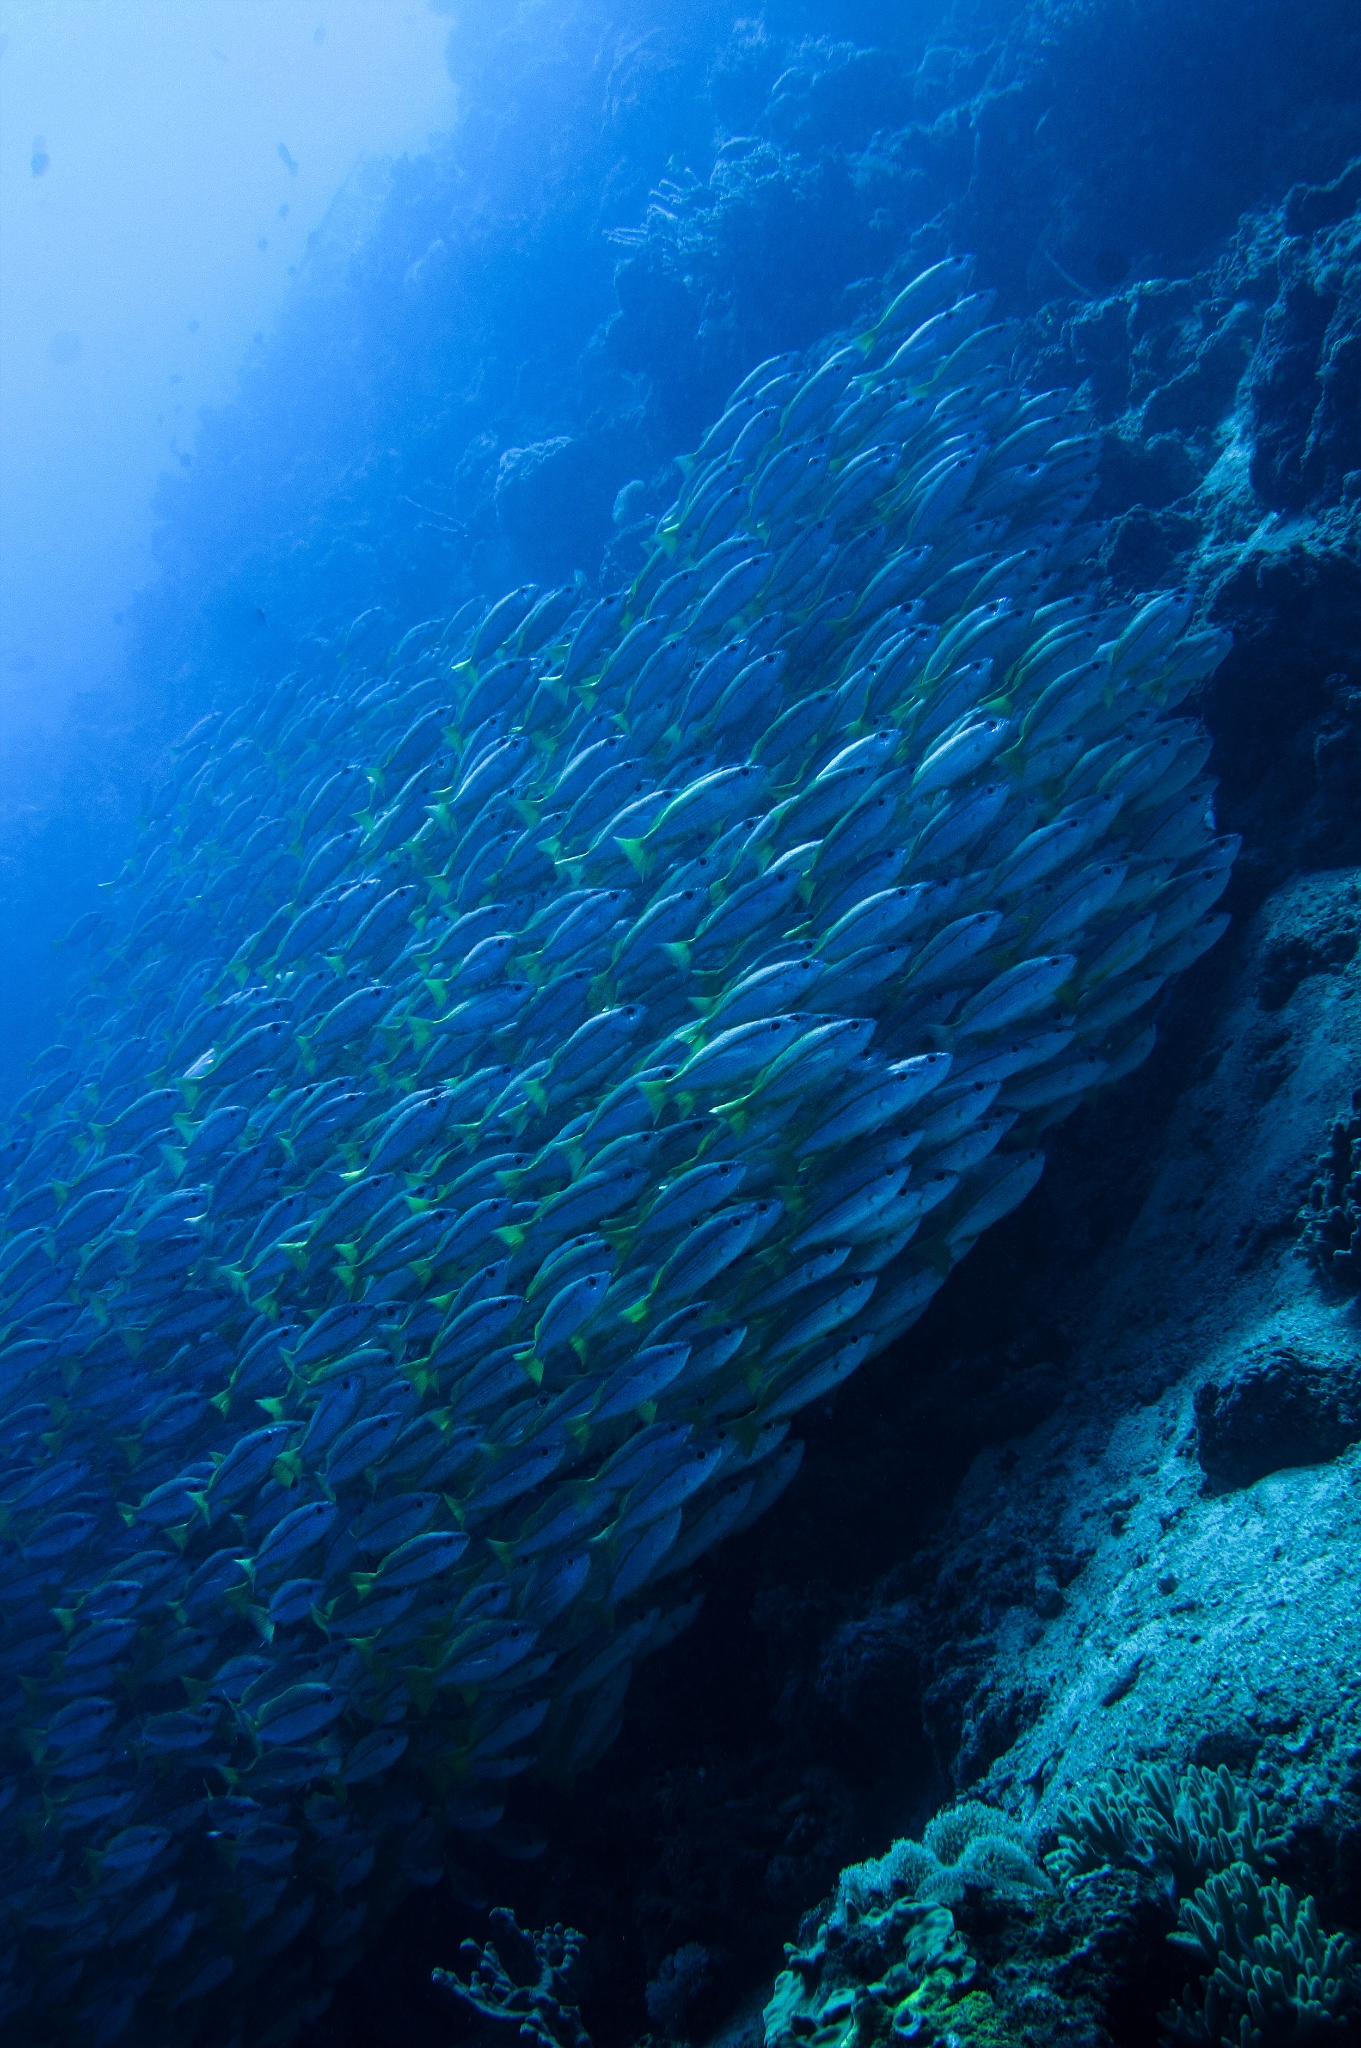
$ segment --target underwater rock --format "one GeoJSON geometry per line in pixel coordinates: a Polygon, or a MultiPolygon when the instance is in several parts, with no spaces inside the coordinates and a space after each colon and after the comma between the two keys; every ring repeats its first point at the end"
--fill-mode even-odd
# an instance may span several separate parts
{"type": "Polygon", "coordinates": [[[1283,222],[1287,237],[1280,256],[1278,293],[1266,317],[1246,391],[1253,438],[1251,479],[1261,502],[1283,512],[1343,501],[1351,477],[1361,481],[1361,162],[1359,158],[1326,187],[1297,187],[1283,203],[1283,222]]]}
{"type": "Polygon", "coordinates": [[[1284,915],[1277,915],[1263,950],[1257,992],[1262,1009],[1272,1015],[1286,1007],[1303,981],[1315,975],[1334,973],[1351,965],[1361,944],[1361,879],[1339,875],[1301,880],[1284,915]]]}
{"type": "Polygon", "coordinates": [[[824,38],[806,40],[791,53],[792,59],[773,83],[761,122],[772,135],[806,153],[825,148],[862,151],[877,131],[903,128],[912,116],[913,81],[893,52],[824,38]]]}
{"type": "Polygon", "coordinates": [[[24,1936],[2,1996],[50,2030],[190,2040],[211,1992],[284,2041],[395,1899],[438,1878],[452,1832],[496,1834],[507,1781],[532,1766],[579,1775],[614,1739],[634,1665],[693,1619],[686,1568],[773,1503],[799,1468],[789,1420],[913,1325],[952,1267],[1039,1179],[1043,1133],[1150,1053],[1149,1003],[1219,937],[1235,842],[1216,838],[1204,732],[1175,711],[1226,648],[1177,596],[1104,604],[1090,594],[1092,443],[1070,393],[1027,394],[1010,364],[1016,336],[955,260],[918,277],[869,328],[753,371],[703,439],[633,587],[598,599],[523,585],[489,609],[417,626],[378,668],[361,618],[332,677],[286,680],[187,736],[154,832],[118,892],[120,926],[63,1047],[41,1063],[11,1136],[0,1373],[13,1420],[0,1588],[14,1842],[55,1812],[60,1842],[9,1903],[24,1936]]]}
{"type": "Polygon", "coordinates": [[[1354,626],[1361,600],[1361,505],[1348,435],[1355,408],[1342,400],[1352,369],[1361,278],[1360,173],[1355,162],[1328,183],[1294,185],[1275,207],[1247,212],[1214,262],[1196,276],[1137,280],[1108,295],[1043,307],[1035,319],[1031,375],[1083,383],[1103,428],[1098,510],[1108,519],[1103,559],[1118,583],[1183,581],[1204,594],[1210,617],[1234,633],[1234,650],[1203,694],[1201,710],[1216,737],[1225,823],[1243,832],[1251,847],[1239,887],[1258,897],[1290,871],[1352,864],[1360,857],[1361,723],[1354,626]]]}
{"type": "Polygon", "coordinates": [[[1270,1472],[1333,1460],[1361,1436],[1361,1361],[1354,1361],[1351,1372],[1337,1362],[1320,1364],[1283,1345],[1245,1360],[1229,1378],[1205,1383],[1195,1394],[1197,1451],[1208,1491],[1221,1492],[1248,1485],[1270,1472]]]}
{"type": "Polygon", "coordinates": [[[1303,1244],[1326,1276],[1348,1291],[1361,1291],[1361,1089],[1353,1095],[1352,1114],[1334,1124],[1329,1150],[1321,1165],[1323,1170],[1312,1185],[1304,1218],[1303,1244]]]}

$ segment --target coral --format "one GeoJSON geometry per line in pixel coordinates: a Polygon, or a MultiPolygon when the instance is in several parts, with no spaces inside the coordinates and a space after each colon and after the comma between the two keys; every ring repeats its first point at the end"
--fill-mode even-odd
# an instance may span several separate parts
{"type": "Polygon", "coordinates": [[[459,1951],[468,1970],[467,1978],[437,1967],[431,1980],[490,2021],[516,2027],[522,2041],[543,2048],[590,2048],[590,2039],[582,2024],[575,1997],[575,1978],[584,1937],[576,1930],[558,1923],[542,1931],[521,1931],[511,1910],[497,1907],[490,1912],[491,1936],[483,1947],[468,1939],[459,1951]]]}
{"type": "Polygon", "coordinates": [[[954,1917],[970,1892],[987,1897],[990,1911],[1018,1910],[1022,1920],[1052,1888],[1026,1847],[1025,1829],[1012,1817],[979,1802],[965,1800],[933,1817],[922,1841],[898,1840],[884,1856],[843,1869],[834,1899],[809,1941],[786,1949],[787,1964],[765,2013],[766,2048],[805,2042],[819,2048],[866,2048],[889,2037],[925,2042],[952,2041],[979,2048],[1017,2038],[989,1988],[978,1981],[978,1963],[954,1917]]]}
{"type": "Polygon", "coordinates": [[[1351,1973],[1353,1946],[1344,1936],[1322,1933],[1312,1898],[1298,1899],[1288,1885],[1264,1879],[1246,1863],[1234,1862],[1211,1876],[1192,1897],[1181,1901],[1178,1930],[1169,1937],[1208,1973],[1201,2001],[1189,1990],[1164,2020],[1173,2040],[1226,2048],[1285,2048],[1339,2038],[1361,2014],[1351,1973]]]}
{"type": "MultiPolygon", "coordinates": [[[[1022,1824],[1000,1810],[977,1801],[963,1800],[940,1812],[928,1823],[923,1836],[924,1845],[942,1865],[958,1865],[977,1844],[1002,1843],[1024,1848],[1026,1835],[1022,1824]]],[[[1043,1884],[1043,1874],[1036,1869],[1035,1882],[1043,1884]]]]}
{"type": "Polygon", "coordinates": [[[935,2040],[937,2023],[969,1992],[976,1966],[947,1906],[900,1899],[860,1921],[851,1936],[824,1920],[808,1947],[786,1949],[788,1967],[777,1977],[773,1995],[765,2009],[765,2048],[868,2048],[891,2031],[907,2039],[935,2040]]]}
{"type": "Polygon", "coordinates": [[[1282,1847],[1282,1837],[1254,1792],[1241,1786],[1224,1764],[1216,1771],[1192,1765],[1179,1778],[1166,1765],[1142,1764],[1107,1778],[1087,1798],[1065,1809],[1055,1822],[1060,1844],[1044,1858],[1049,1874],[1063,1883],[1104,1867],[1124,1867],[1165,1874],[1184,1898],[1211,1875],[1237,1862],[1268,1870],[1282,1847]]]}
{"type": "Polygon", "coordinates": [[[845,1930],[900,1899],[957,1905],[969,1884],[989,1892],[1043,1892],[1050,1882],[1031,1854],[1024,1825],[999,1809],[974,1801],[963,1801],[938,1813],[925,1828],[923,1840],[900,1839],[881,1857],[850,1866],[842,1872],[828,1925],[845,1930]]]}
{"type": "Polygon", "coordinates": [[[1361,1293],[1361,1089],[1354,1091],[1350,1115],[1339,1118],[1333,1128],[1329,1148],[1320,1164],[1320,1172],[1312,1184],[1303,1216],[1302,1246],[1322,1273],[1346,1292],[1361,1293]]]}
{"type": "Polygon", "coordinates": [[[1163,2021],[1172,2039],[1224,2048],[1275,2048],[1329,2038],[1342,2031],[1358,1988],[1349,1979],[1353,1947],[1346,1938],[1321,1932],[1312,1898],[1298,1900],[1289,1886],[1268,1874],[1286,1845],[1252,1792],[1240,1786],[1224,1765],[1216,1772],[1193,1766],[1178,1779],[1165,1766],[1142,1766],[1110,1778],[1090,1798],[1058,1819],[1060,1845],[1045,1860],[1052,1875],[1069,1882],[1111,1868],[1130,1868],[1170,1879],[1179,1899],[1178,1926],[1167,1938],[1199,1963],[1206,1981],[1202,1995],[1189,1987],[1163,2021]]]}

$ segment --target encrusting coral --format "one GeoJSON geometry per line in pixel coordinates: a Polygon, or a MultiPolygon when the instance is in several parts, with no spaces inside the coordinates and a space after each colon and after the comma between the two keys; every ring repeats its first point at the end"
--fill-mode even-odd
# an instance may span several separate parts
{"type": "Polygon", "coordinates": [[[975,1984],[977,1965],[951,1911],[971,1887],[999,1899],[1022,1900],[1052,1889],[1030,1852],[1024,1827],[1011,1816],[978,1801],[962,1801],[933,1817],[920,1841],[899,1839],[884,1856],[843,1870],[833,1902],[808,1942],[786,1946],[786,1962],[765,2012],[765,2048],[793,2048],[800,2043],[822,2044],[822,2048],[860,2048],[889,2037],[926,2041],[951,2038],[980,2044],[1005,2037],[990,1993],[975,1984]]]}

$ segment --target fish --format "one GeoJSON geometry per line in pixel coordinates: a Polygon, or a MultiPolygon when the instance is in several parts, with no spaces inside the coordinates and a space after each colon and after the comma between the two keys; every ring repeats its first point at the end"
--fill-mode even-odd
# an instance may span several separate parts
{"type": "Polygon", "coordinates": [[[0,1885],[0,1958],[15,1950],[33,2028],[56,2040],[69,2017],[53,1929],[83,1962],[82,1993],[149,2048],[195,2037],[193,1986],[287,2024],[362,1936],[363,1908],[428,1878],[455,1835],[496,1826],[498,1774],[584,1769],[616,1730],[631,1667],[693,1616],[691,1568],[793,1484],[803,1446],[782,1432],[913,1326],[958,1259],[1039,1180],[1046,1128],[1149,1056],[1148,1005],[1218,934],[1236,844],[1216,837],[1206,735],[1179,707],[1228,646],[1181,594],[1119,603],[1086,586],[1093,441],[1079,400],[1018,385],[1013,338],[960,258],[914,278],[864,329],[755,366],[704,438],[621,588],[521,588],[418,629],[384,661],[370,617],[315,671],[278,679],[185,736],[136,855],[81,938],[93,975],[5,1132],[0,1374],[10,1420],[0,1652],[24,1680],[4,1697],[19,1813],[60,1831],[62,1866],[15,1847],[0,1885]]]}

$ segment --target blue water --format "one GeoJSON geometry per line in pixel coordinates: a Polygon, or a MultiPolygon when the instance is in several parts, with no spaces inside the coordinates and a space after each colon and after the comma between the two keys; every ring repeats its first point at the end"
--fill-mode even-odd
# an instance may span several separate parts
{"type": "MultiPolygon", "coordinates": [[[[1149,1057],[1155,1002],[1217,941],[1242,820],[1216,800],[1198,708],[1232,638],[1187,594],[1199,528],[1162,527],[1152,574],[1132,560],[1143,525],[1176,504],[1174,430],[1208,472],[1223,412],[1207,370],[1113,448],[1110,332],[1122,323],[1151,383],[1216,297],[1204,280],[1244,217],[1341,170],[1358,146],[1358,38],[1341,10],[1305,36],[1283,6],[609,5],[280,8],[268,31],[211,8],[162,45],[157,15],[8,10],[2,53],[33,135],[8,147],[13,363],[6,392],[3,1089],[10,1100],[3,1241],[5,1804],[13,1955],[0,1999],[19,2040],[286,2040],[320,2019],[345,1964],[416,1978],[384,1924],[425,1897],[496,1900],[496,1868],[545,1859],[541,1917],[590,1919],[569,1880],[583,1822],[569,1789],[625,1739],[629,1672],[695,1621],[714,1553],[794,1486],[810,1409],[914,1324],[953,1266],[1036,1185],[1052,1128],[1149,1057]]],[[[641,2025],[635,1954],[598,1999],[608,2040],[641,2025]]],[[[766,1924],[728,1964],[734,1997],[769,1964],[766,1924]]],[[[626,1838],[635,1748],[609,1825],[626,1838]]]]}

